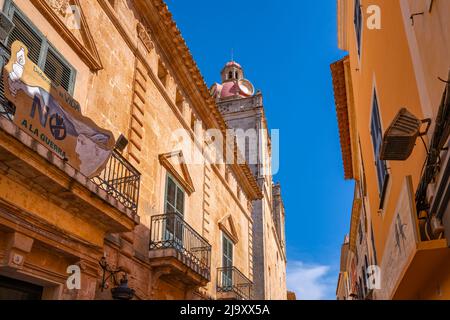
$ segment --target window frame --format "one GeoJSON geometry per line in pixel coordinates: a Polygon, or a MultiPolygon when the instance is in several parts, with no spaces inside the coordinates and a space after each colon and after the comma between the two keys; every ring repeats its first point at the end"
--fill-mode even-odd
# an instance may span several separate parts
{"type": "Polygon", "coordinates": [[[387,165],[387,161],[380,159],[381,147],[383,140],[383,131],[381,119],[379,99],[378,96],[379,96],[375,87],[374,87],[372,95],[371,111],[370,116],[370,133],[373,149],[374,158],[375,162],[374,164],[377,177],[377,183],[379,192],[380,200],[380,204],[379,209],[383,209],[386,195],[387,191],[387,187],[390,180],[390,176],[387,165]],[[384,174],[381,178],[380,173],[384,174]],[[374,130],[376,130],[377,137],[374,130]]]}
{"type": "Polygon", "coordinates": [[[354,23],[356,41],[358,57],[361,57],[362,45],[363,29],[363,24],[364,19],[363,14],[361,0],[354,0],[354,14],[353,25],[354,23]],[[359,26],[358,24],[359,21],[359,26]]]}
{"type": "Polygon", "coordinates": [[[173,241],[173,245],[179,250],[183,247],[185,239],[184,238],[184,228],[183,223],[184,219],[186,198],[186,193],[175,178],[167,172],[164,200],[164,206],[163,210],[167,217],[165,221],[164,232],[164,237],[166,241],[173,241]],[[168,202],[168,197],[169,179],[174,184],[175,188],[175,192],[174,205],[168,202]],[[183,195],[183,208],[181,213],[177,208],[177,199],[179,189],[183,195]],[[174,211],[167,211],[167,206],[169,205],[174,208],[174,211]]]}
{"type": "MultiPolygon", "coordinates": [[[[37,66],[44,72],[48,54],[50,50],[61,63],[65,66],[71,71],[70,76],[69,84],[67,90],[68,93],[73,96],[74,92],[77,73],[77,71],[64,57],[56,48],[53,44],[49,42],[45,36],[19,7],[11,0],[6,0],[4,4],[3,10],[9,19],[12,20],[16,13],[19,17],[31,30],[41,41],[41,46],[37,66]]],[[[2,43],[7,47],[11,33],[2,43]]]]}
{"type": "Polygon", "coordinates": [[[169,173],[167,173],[166,178],[165,192],[164,199],[164,210],[165,214],[174,213],[178,214],[182,217],[184,218],[186,205],[186,192],[184,189],[173,176],[169,173]],[[175,212],[168,212],[167,209],[168,199],[168,195],[169,179],[174,183],[175,187],[175,207],[173,204],[169,203],[170,206],[175,208],[175,212]],[[183,208],[182,212],[179,211],[176,206],[178,194],[177,190],[181,190],[183,194],[183,208]]]}
{"type": "Polygon", "coordinates": [[[222,266],[224,270],[222,274],[222,278],[223,286],[226,288],[231,288],[233,285],[233,272],[232,270],[234,262],[234,243],[223,231],[222,233],[222,266]],[[231,257],[226,256],[225,248],[229,249],[230,247],[231,249],[231,257]],[[226,259],[229,263],[225,263],[226,259]]]}
{"type": "Polygon", "coordinates": [[[233,267],[234,259],[234,243],[223,231],[222,233],[222,263],[224,268],[229,268],[233,267]],[[225,251],[225,244],[229,245],[229,248],[231,248],[231,256],[226,256],[225,251]],[[225,259],[226,258],[230,263],[230,265],[224,263],[225,259]]]}

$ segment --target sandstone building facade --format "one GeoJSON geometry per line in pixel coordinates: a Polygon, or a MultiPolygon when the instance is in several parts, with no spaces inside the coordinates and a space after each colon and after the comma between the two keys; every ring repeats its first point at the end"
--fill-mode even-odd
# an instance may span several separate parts
{"type": "Polygon", "coordinates": [[[338,34],[339,48],[348,51],[348,56],[331,65],[339,129],[344,166],[345,178],[356,180],[349,238],[343,243],[337,294],[338,299],[450,299],[450,255],[449,242],[450,200],[449,177],[450,89],[449,85],[450,57],[450,27],[448,16],[450,5],[449,1],[409,0],[390,1],[386,0],[338,0],[338,34]]]}
{"type": "MultiPolygon", "coordinates": [[[[0,122],[0,298],[47,299],[112,299],[112,292],[127,294],[126,286],[134,290],[133,299],[253,299],[256,280],[256,261],[264,261],[264,294],[256,297],[286,299],[285,279],[284,212],[279,187],[272,185],[271,177],[262,182],[246,162],[216,163],[210,159],[217,151],[205,132],[212,129],[225,134],[227,124],[205,83],[165,3],[161,0],[143,1],[105,0],[0,0],[1,11],[15,25],[1,45],[2,76],[0,122]],[[114,135],[116,144],[101,173],[88,177],[72,166],[70,161],[54,152],[58,147],[51,140],[45,145],[17,123],[18,109],[31,107],[7,99],[6,91],[12,88],[5,70],[10,60],[20,67],[21,59],[10,54],[15,43],[27,47],[26,63],[32,63],[39,78],[48,83],[49,93],[62,92],[63,96],[52,96],[58,104],[70,103],[80,113],[114,135]],[[264,213],[269,228],[264,230],[253,212],[263,204],[273,209],[264,213]],[[68,287],[68,278],[81,272],[79,287],[68,287]],[[262,251],[251,250],[268,242],[262,251]]],[[[242,159],[233,139],[225,142],[225,153],[242,159]]],[[[61,134],[60,118],[49,118],[53,138],[61,134]]]]}

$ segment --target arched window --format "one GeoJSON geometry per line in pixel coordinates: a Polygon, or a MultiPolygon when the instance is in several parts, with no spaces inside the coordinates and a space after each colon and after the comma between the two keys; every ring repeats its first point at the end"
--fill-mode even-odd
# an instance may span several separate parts
{"type": "Polygon", "coordinates": [[[233,77],[233,73],[234,72],[230,71],[228,77],[228,79],[232,79],[233,77]]]}
{"type": "Polygon", "coordinates": [[[235,78],[238,79],[239,78],[238,73],[238,71],[236,71],[235,74],[235,78]]]}

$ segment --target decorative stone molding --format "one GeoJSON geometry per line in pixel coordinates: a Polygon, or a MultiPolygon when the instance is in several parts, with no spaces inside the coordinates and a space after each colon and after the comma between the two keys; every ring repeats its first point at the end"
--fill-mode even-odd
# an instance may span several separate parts
{"type": "Polygon", "coordinates": [[[148,78],[145,66],[143,66],[142,62],[138,59],[136,64],[133,88],[134,89],[133,96],[133,101],[131,109],[131,120],[129,134],[129,138],[130,142],[128,146],[128,150],[129,160],[138,164],[141,162],[141,158],[140,154],[142,150],[142,143],[144,135],[144,130],[143,126],[144,122],[144,112],[146,104],[146,95],[148,78]]]}
{"type": "Polygon", "coordinates": [[[239,235],[236,228],[235,224],[234,219],[230,213],[223,218],[219,221],[218,226],[219,224],[219,229],[225,233],[232,241],[236,245],[239,241],[239,235]]]}
{"type": "Polygon", "coordinates": [[[188,194],[191,195],[195,190],[192,179],[187,167],[182,151],[178,151],[168,153],[159,155],[159,160],[162,166],[173,175],[175,179],[179,182],[188,194]],[[177,157],[182,171],[181,174],[177,171],[169,159],[174,158],[172,157],[177,157]]]}
{"type": "Polygon", "coordinates": [[[83,11],[79,0],[30,0],[33,5],[38,9],[61,36],[80,57],[92,71],[97,71],[103,69],[102,63],[83,11]],[[80,28],[79,32],[83,35],[84,43],[80,41],[68,27],[63,20],[68,11],[67,8],[70,4],[79,7],[80,17],[80,28]]]}
{"type": "Polygon", "coordinates": [[[211,223],[211,196],[212,171],[209,165],[205,163],[204,168],[204,172],[203,195],[203,236],[209,239],[211,232],[211,227],[214,227],[211,223]]]}
{"type": "Polygon", "coordinates": [[[69,8],[69,0],[45,0],[49,5],[55,12],[63,17],[66,17],[67,13],[67,9],[69,8]]]}
{"type": "Polygon", "coordinates": [[[154,45],[147,30],[143,24],[139,22],[137,25],[137,31],[139,39],[142,41],[148,52],[150,52],[153,48],[154,50],[154,45]]]}

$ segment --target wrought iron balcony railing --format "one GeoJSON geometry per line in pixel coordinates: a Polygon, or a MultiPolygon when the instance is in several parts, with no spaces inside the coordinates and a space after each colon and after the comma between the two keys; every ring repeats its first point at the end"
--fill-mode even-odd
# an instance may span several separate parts
{"type": "Polygon", "coordinates": [[[150,250],[169,249],[174,249],[186,258],[198,268],[200,274],[204,275],[209,281],[210,277],[211,253],[211,245],[186,222],[181,215],[174,213],[170,213],[162,215],[153,216],[151,220],[150,237],[150,250]]]}
{"type": "Polygon", "coordinates": [[[225,268],[219,268],[217,271],[217,293],[234,294],[236,299],[241,300],[251,300],[253,296],[253,282],[248,279],[242,272],[235,267],[229,267],[225,268]]]}
{"type": "MultiPolygon", "coordinates": [[[[112,154],[104,170],[97,176],[90,180],[105,191],[124,206],[137,214],[140,185],[140,172],[117,151],[113,150],[112,154]]],[[[6,98],[4,94],[4,87],[2,73],[0,76],[0,115],[12,121],[14,119],[15,111],[15,106],[10,103],[6,98]]],[[[0,70],[2,70],[10,55],[6,48],[0,45],[0,70]]]]}
{"type": "Polygon", "coordinates": [[[116,150],[113,150],[110,159],[109,159],[105,168],[99,175],[91,179],[94,183],[111,195],[127,208],[132,210],[135,213],[137,213],[140,187],[140,179],[141,175],[139,171],[135,168],[116,150]]]}

